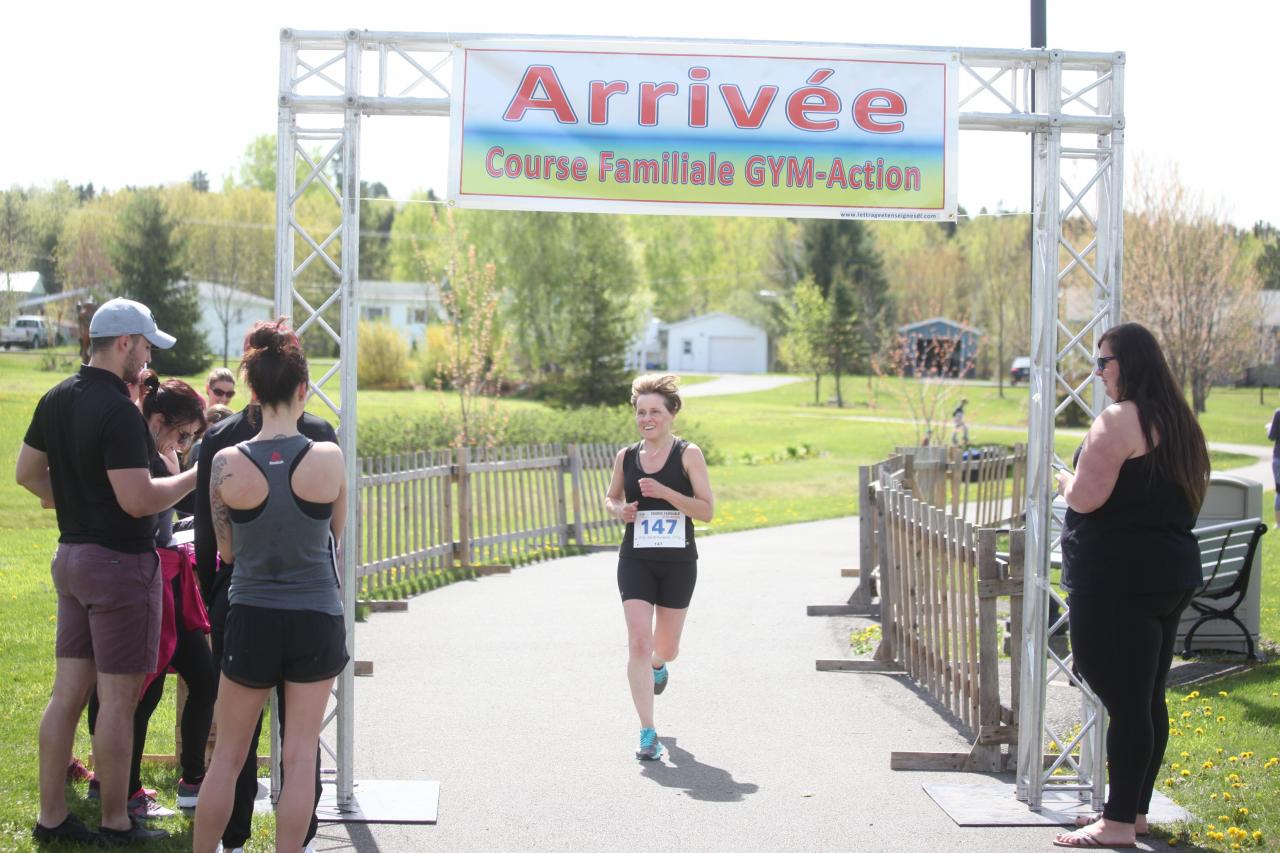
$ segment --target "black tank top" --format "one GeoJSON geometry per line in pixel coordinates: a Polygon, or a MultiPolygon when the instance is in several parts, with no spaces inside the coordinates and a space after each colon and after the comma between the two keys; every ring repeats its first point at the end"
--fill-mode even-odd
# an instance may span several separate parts
{"type": "Polygon", "coordinates": [[[1063,566],[1061,585],[1069,591],[1087,594],[1114,594],[1125,595],[1196,589],[1202,582],[1199,547],[1191,531],[1196,518],[1182,489],[1166,478],[1155,475],[1150,453],[1124,461],[1109,499],[1090,514],[1067,509],[1061,543],[1063,566]]]}
{"type": "MultiPolygon", "coordinates": [[[[675,510],[666,500],[641,496],[639,482],[640,478],[651,478],[683,495],[693,496],[693,487],[683,467],[682,456],[689,442],[676,437],[663,466],[657,473],[649,473],[642,470],[639,462],[639,451],[643,442],[628,447],[624,453],[623,466],[625,500],[629,503],[638,501],[638,511],[661,510],[675,510]]],[[[682,562],[695,560],[697,555],[692,518],[685,516],[684,548],[648,547],[636,548],[633,544],[635,523],[628,523],[619,552],[620,556],[671,562],[682,562]]]]}

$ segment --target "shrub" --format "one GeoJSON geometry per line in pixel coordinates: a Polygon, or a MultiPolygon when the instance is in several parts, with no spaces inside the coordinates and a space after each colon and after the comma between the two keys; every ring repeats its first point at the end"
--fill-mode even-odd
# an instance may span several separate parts
{"type": "Polygon", "coordinates": [[[452,388],[449,367],[451,350],[453,346],[453,332],[452,327],[440,324],[427,325],[426,333],[420,348],[417,363],[417,373],[422,385],[428,388],[452,388]]]}
{"type": "Polygon", "coordinates": [[[372,323],[360,322],[358,332],[358,388],[394,389],[407,387],[408,361],[408,346],[402,336],[386,323],[372,323]]]}
{"type": "MultiPolygon", "coordinates": [[[[605,407],[601,406],[566,410],[543,408],[500,410],[490,414],[480,410],[476,414],[496,421],[481,424],[483,432],[498,436],[499,443],[506,445],[601,443],[620,447],[637,440],[634,416],[627,406],[605,407]]],[[[363,458],[453,447],[460,432],[460,417],[452,408],[410,417],[391,416],[360,423],[358,430],[358,452],[363,458]]],[[[695,421],[680,423],[679,434],[698,444],[710,465],[722,464],[726,459],[695,421]]]]}

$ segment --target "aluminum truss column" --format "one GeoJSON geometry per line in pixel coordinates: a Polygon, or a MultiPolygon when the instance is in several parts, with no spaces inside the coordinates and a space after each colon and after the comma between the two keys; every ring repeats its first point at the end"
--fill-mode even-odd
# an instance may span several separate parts
{"type": "MultiPolygon", "coordinates": [[[[1060,230],[1058,195],[1061,160],[1061,127],[1051,107],[1049,125],[1034,131],[1032,241],[1031,369],[1029,379],[1029,413],[1023,615],[1022,692],[1019,716],[1017,795],[1033,810],[1041,808],[1043,753],[1042,737],[1044,714],[1051,533],[1052,469],[1057,370],[1058,280],[1058,242],[1060,230]]],[[[1060,89],[1060,69],[1051,52],[1049,62],[1037,64],[1036,93],[1052,103],[1060,89]]]]}
{"type": "Polygon", "coordinates": [[[337,679],[337,803],[340,809],[354,802],[354,698],[355,622],[358,544],[355,530],[359,512],[359,496],[356,447],[358,320],[357,287],[359,265],[360,203],[359,137],[360,133],[361,32],[353,29],[346,32],[346,102],[343,125],[341,206],[342,216],[340,335],[341,391],[339,442],[345,460],[347,488],[347,513],[341,552],[343,587],[343,605],[347,650],[351,659],[337,679]]]}

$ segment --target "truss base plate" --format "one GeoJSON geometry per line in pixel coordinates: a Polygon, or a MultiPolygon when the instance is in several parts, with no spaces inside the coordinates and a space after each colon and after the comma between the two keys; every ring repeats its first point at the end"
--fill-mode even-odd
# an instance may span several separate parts
{"type": "Polygon", "coordinates": [[[440,783],[435,781],[362,780],[354,782],[353,801],[340,808],[337,804],[335,786],[325,782],[317,812],[318,819],[323,822],[362,823],[435,824],[437,819],[440,783]]]}
{"type": "MultiPolygon", "coordinates": [[[[1078,815],[1093,813],[1088,800],[1081,802],[1076,792],[1043,792],[1041,812],[1034,812],[1016,798],[1014,784],[935,783],[922,785],[927,794],[960,826],[1066,826],[1072,824],[1078,815]]],[[[1154,792],[1150,807],[1149,820],[1153,825],[1189,820],[1188,814],[1159,792],[1154,792]]]]}

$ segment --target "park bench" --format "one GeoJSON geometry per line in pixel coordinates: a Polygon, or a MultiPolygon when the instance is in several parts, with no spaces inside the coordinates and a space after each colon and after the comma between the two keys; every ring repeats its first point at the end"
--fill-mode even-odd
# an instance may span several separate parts
{"type": "Polygon", "coordinates": [[[1239,627],[1245,639],[1248,657],[1254,657],[1254,644],[1249,629],[1236,617],[1236,611],[1247,595],[1256,551],[1260,538],[1268,529],[1257,517],[1197,527],[1193,531],[1199,544],[1202,568],[1203,583],[1189,605],[1199,616],[1185,634],[1183,656],[1189,656],[1194,635],[1204,624],[1216,620],[1228,621],[1239,627]]]}

